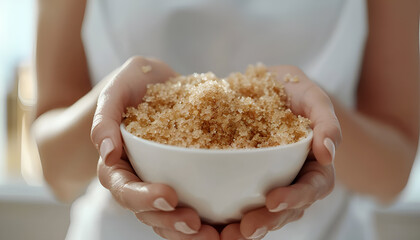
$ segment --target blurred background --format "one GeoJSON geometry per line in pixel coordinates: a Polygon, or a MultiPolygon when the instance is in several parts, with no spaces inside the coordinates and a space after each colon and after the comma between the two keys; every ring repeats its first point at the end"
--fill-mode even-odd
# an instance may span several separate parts
{"type": "MultiPolygon", "coordinates": [[[[0,0],[0,240],[30,239],[35,240],[64,239],[70,219],[69,214],[70,206],[57,202],[43,182],[42,171],[36,146],[30,132],[30,126],[33,119],[33,112],[36,101],[36,85],[33,72],[34,66],[33,55],[34,37],[36,26],[36,1],[30,0],[0,0]]],[[[350,211],[364,211],[366,204],[370,206],[369,215],[364,212],[362,221],[371,221],[373,228],[373,239],[420,239],[420,160],[417,156],[408,185],[396,203],[391,206],[385,207],[377,206],[372,202],[363,198],[359,201],[355,201],[351,207],[350,211]]]]}

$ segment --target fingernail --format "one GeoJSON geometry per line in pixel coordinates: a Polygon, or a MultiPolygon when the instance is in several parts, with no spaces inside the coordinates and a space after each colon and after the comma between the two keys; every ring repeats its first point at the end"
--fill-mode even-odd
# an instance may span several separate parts
{"type": "Polygon", "coordinates": [[[325,146],[329,152],[331,156],[331,162],[333,162],[335,157],[335,145],[331,139],[329,138],[325,138],[324,143],[325,146]]]}
{"type": "Polygon", "coordinates": [[[153,206],[158,209],[164,211],[172,211],[174,210],[174,206],[173,208],[164,198],[158,198],[153,202],[153,206]]]}
{"type": "Polygon", "coordinates": [[[185,234],[194,234],[198,232],[192,229],[184,222],[175,222],[174,227],[176,230],[185,234]]]}
{"type": "Polygon", "coordinates": [[[277,207],[273,209],[269,209],[270,212],[279,212],[287,208],[288,206],[288,204],[286,203],[280,203],[277,207]]]}
{"type": "Polygon", "coordinates": [[[258,228],[250,237],[247,238],[250,239],[260,238],[263,237],[267,232],[267,227],[263,226],[265,227],[258,228]]]}
{"type": "Polygon", "coordinates": [[[109,154],[114,150],[114,146],[112,140],[109,138],[107,138],[103,140],[100,147],[100,154],[102,159],[106,162],[106,159],[109,154]]]}

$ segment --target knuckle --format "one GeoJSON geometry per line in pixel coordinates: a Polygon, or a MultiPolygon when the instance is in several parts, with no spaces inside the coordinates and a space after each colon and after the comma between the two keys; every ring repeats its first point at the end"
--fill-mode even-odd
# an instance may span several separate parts
{"type": "Polygon", "coordinates": [[[194,210],[190,208],[178,208],[177,211],[180,217],[181,216],[185,218],[189,216],[198,216],[198,215],[195,210],[194,210]]]}
{"type": "Polygon", "coordinates": [[[331,112],[330,116],[326,117],[321,121],[320,120],[320,125],[322,125],[325,127],[326,133],[329,137],[330,136],[332,140],[340,140],[342,132],[341,131],[341,127],[338,119],[334,113],[335,112],[331,112]]]}
{"type": "Polygon", "coordinates": [[[328,184],[327,183],[325,194],[321,197],[324,197],[331,193],[335,186],[335,171],[333,167],[334,166],[330,166],[328,170],[326,171],[328,172],[327,175],[329,179],[328,184]]]}
{"type": "Polygon", "coordinates": [[[117,183],[115,183],[111,185],[109,189],[114,196],[117,200],[122,206],[127,207],[127,205],[126,201],[124,197],[125,187],[128,184],[126,183],[121,184],[117,183]]]}
{"type": "MultiPolygon", "coordinates": [[[[324,106],[328,99],[329,98],[325,98],[325,94],[321,92],[320,88],[315,84],[313,83],[310,84],[307,84],[303,90],[302,89],[302,94],[303,98],[302,101],[306,103],[310,103],[315,101],[313,100],[316,100],[317,104],[324,106]]],[[[312,105],[308,104],[307,104],[308,107],[312,105]]]]}
{"type": "Polygon", "coordinates": [[[307,199],[306,203],[312,203],[317,200],[323,197],[333,184],[334,180],[334,176],[324,167],[320,166],[315,162],[313,163],[308,163],[308,165],[314,165],[312,166],[306,166],[309,168],[305,170],[305,177],[307,182],[303,185],[306,190],[307,194],[307,199]]]}
{"type": "Polygon", "coordinates": [[[336,122],[336,126],[335,126],[336,128],[334,132],[336,134],[332,135],[335,137],[336,143],[337,146],[341,144],[343,137],[340,124],[337,118],[336,122]]]}
{"type": "Polygon", "coordinates": [[[329,168],[325,168],[320,170],[315,170],[314,174],[310,182],[316,193],[314,197],[315,198],[314,200],[322,199],[330,193],[334,187],[334,173],[329,170],[327,169],[329,168]]]}
{"type": "Polygon", "coordinates": [[[292,73],[303,73],[303,72],[298,66],[292,65],[286,65],[285,67],[292,73]]]}
{"type": "Polygon", "coordinates": [[[313,206],[311,205],[315,202],[313,201],[311,201],[301,207],[304,209],[306,209],[310,207],[311,206],[313,206]]]}
{"type": "MultiPolygon", "coordinates": [[[[127,194],[130,188],[128,187],[129,185],[134,183],[136,181],[131,180],[125,181],[127,180],[117,181],[119,180],[112,182],[111,181],[109,190],[120,204],[122,206],[131,210],[132,211],[139,211],[136,206],[136,202],[133,202],[133,198],[129,196],[131,194],[127,194]]],[[[115,175],[114,177],[111,177],[111,179],[115,179],[115,175]]]]}
{"type": "Polygon", "coordinates": [[[143,213],[136,213],[135,215],[136,217],[140,222],[149,226],[154,226],[146,219],[148,218],[145,218],[143,213]]]}
{"type": "Polygon", "coordinates": [[[270,209],[273,208],[277,207],[281,202],[284,202],[291,190],[292,189],[296,187],[293,185],[289,186],[291,187],[282,187],[273,189],[272,191],[267,194],[266,199],[266,206],[270,208],[270,209]]]}
{"type": "Polygon", "coordinates": [[[306,163],[305,164],[303,169],[302,169],[304,174],[321,175],[321,176],[326,177],[327,172],[327,168],[323,166],[316,161],[310,161],[306,163]]]}
{"type": "Polygon", "coordinates": [[[162,64],[166,65],[164,62],[157,58],[152,57],[148,57],[150,58],[147,58],[147,60],[149,63],[156,64],[162,64]]]}
{"type": "Polygon", "coordinates": [[[169,192],[171,192],[171,188],[165,184],[153,183],[148,186],[150,192],[154,194],[155,195],[160,196],[164,196],[168,195],[169,192]]]}
{"type": "Polygon", "coordinates": [[[338,131],[338,129],[337,120],[335,116],[331,115],[330,116],[326,116],[321,119],[318,120],[316,124],[315,129],[318,130],[328,136],[329,135],[335,136],[338,131]]]}
{"type": "Polygon", "coordinates": [[[304,216],[304,212],[306,211],[303,210],[298,210],[295,217],[295,221],[299,220],[300,219],[304,216]]]}
{"type": "Polygon", "coordinates": [[[164,233],[161,228],[155,227],[153,227],[153,231],[160,236],[165,239],[166,239],[166,237],[164,233]]]}
{"type": "Polygon", "coordinates": [[[111,188],[109,186],[108,178],[107,177],[109,173],[108,172],[102,159],[101,159],[99,163],[98,162],[97,170],[98,178],[102,186],[107,189],[111,188]]]}
{"type": "Polygon", "coordinates": [[[328,137],[337,145],[341,142],[342,136],[341,128],[339,122],[337,118],[334,114],[331,114],[331,115],[318,120],[314,129],[319,136],[322,140],[326,137],[328,137]]]}
{"type": "Polygon", "coordinates": [[[335,177],[335,169],[333,165],[328,165],[330,166],[327,166],[323,169],[325,169],[324,171],[326,172],[326,176],[329,178],[334,179],[335,177]]]}
{"type": "Polygon", "coordinates": [[[303,209],[294,209],[289,211],[287,217],[282,221],[282,225],[284,225],[288,223],[296,221],[303,217],[304,211],[303,209]]]}
{"type": "Polygon", "coordinates": [[[303,90],[303,96],[307,98],[303,100],[309,102],[311,101],[312,103],[315,99],[316,101],[316,102],[319,106],[332,108],[332,104],[330,99],[326,92],[323,90],[316,84],[312,82],[311,83],[307,85],[306,89],[303,90]]]}
{"type": "Polygon", "coordinates": [[[315,170],[312,178],[311,179],[310,184],[312,185],[314,189],[325,187],[328,183],[327,179],[328,179],[327,175],[324,171],[320,170],[315,170]]]}
{"type": "Polygon", "coordinates": [[[207,236],[207,239],[212,239],[214,240],[219,239],[219,235],[215,228],[212,227],[207,225],[202,225],[200,231],[200,232],[204,233],[205,236],[207,236]]]}
{"type": "Polygon", "coordinates": [[[99,144],[98,140],[99,141],[98,137],[100,130],[99,132],[99,127],[103,120],[103,116],[100,114],[95,114],[95,115],[92,122],[91,133],[90,132],[91,139],[94,144],[98,145],[99,144]]]}
{"type": "Polygon", "coordinates": [[[132,65],[136,65],[143,64],[147,62],[147,59],[141,56],[133,56],[129,58],[126,62],[126,64],[130,66],[132,65]]]}

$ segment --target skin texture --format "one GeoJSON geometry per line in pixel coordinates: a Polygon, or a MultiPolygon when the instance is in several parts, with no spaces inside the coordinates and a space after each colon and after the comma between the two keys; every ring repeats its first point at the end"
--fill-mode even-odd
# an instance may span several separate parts
{"type": "Polygon", "coordinates": [[[138,179],[123,153],[118,127],[124,107],[139,103],[147,83],[164,81],[175,73],[169,66],[157,60],[134,57],[110,74],[92,89],[90,82],[80,32],[86,0],[64,0],[56,1],[40,0],[38,26],[36,60],[38,91],[37,119],[32,127],[39,147],[45,179],[59,199],[70,202],[82,193],[96,171],[101,182],[122,206],[132,210],[140,221],[153,227],[156,233],[167,239],[237,239],[249,237],[260,228],[262,236],[267,231],[282,227],[289,222],[297,220],[312,203],[326,196],[334,187],[334,167],[330,163],[333,157],[323,144],[327,136],[334,141],[336,149],[335,167],[337,178],[353,191],[370,195],[384,202],[392,201],[405,186],[411,169],[417,146],[419,123],[419,100],[418,19],[419,1],[387,1],[369,0],[369,32],[357,95],[357,109],[348,109],[329,97],[297,68],[292,66],[275,66],[271,70],[278,73],[280,79],[286,73],[298,75],[301,81],[297,83],[286,83],[286,91],[293,95],[292,110],[312,119],[314,129],[313,156],[309,157],[293,185],[274,189],[268,193],[265,207],[249,211],[239,223],[235,223],[219,228],[203,224],[194,210],[185,208],[176,208],[178,198],[172,188],[159,184],[145,184],[138,179]],[[162,210],[152,205],[157,198],[163,198],[174,210],[162,210]],[[195,234],[186,234],[174,228],[176,222],[184,222],[195,234]],[[281,203],[287,203],[288,207],[278,212],[269,212],[281,203]],[[152,65],[152,72],[145,74],[140,70],[143,65],[152,65]],[[101,150],[103,139],[110,139],[112,144],[101,150]],[[340,122],[344,138],[340,146],[341,134],[335,113],[340,122]],[[88,134],[92,130],[92,143],[88,134]],[[99,152],[104,156],[98,161],[99,152]]]}
{"type": "Polygon", "coordinates": [[[93,90],[90,82],[86,60],[80,33],[86,1],[57,1],[39,0],[38,5],[39,12],[38,17],[36,51],[36,69],[38,98],[36,111],[37,119],[32,128],[37,142],[42,163],[45,180],[51,187],[58,199],[69,202],[82,193],[85,187],[95,175],[98,154],[90,141],[89,133],[93,114],[96,107],[96,101],[101,89],[101,83],[93,90]]]}
{"type": "Polygon", "coordinates": [[[391,202],[406,185],[416,152],[419,130],[419,37],[419,17],[420,1],[391,1],[369,0],[368,4],[369,24],[370,31],[368,36],[357,95],[357,110],[347,110],[335,101],[335,109],[342,126],[344,139],[342,146],[338,149],[336,165],[337,175],[348,188],[354,191],[375,196],[383,202],[391,202]],[[353,172],[357,172],[357,177],[354,176],[353,172]]]}
{"type": "MultiPolygon", "coordinates": [[[[153,202],[159,198],[165,199],[172,207],[176,207],[177,199],[175,191],[169,187],[161,184],[151,184],[143,183],[135,174],[129,163],[122,155],[122,141],[119,130],[122,114],[127,106],[137,105],[144,95],[147,84],[160,82],[176,74],[167,65],[160,61],[139,57],[133,57],[120,68],[104,88],[99,96],[97,108],[94,116],[91,135],[93,143],[98,147],[101,157],[98,167],[98,176],[103,186],[109,189],[119,203],[136,213],[137,218],[144,223],[153,227],[156,233],[171,239],[184,239],[182,234],[175,227],[175,222],[185,222],[192,230],[199,231],[193,236],[202,239],[218,239],[209,236],[218,231],[211,226],[201,227],[200,219],[195,210],[186,208],[170,210],[164,213],[153,207],[153,202]],[[148,65],[152,66],[152,71],[146,74],[140,69],[148,65]],[[104,139],[110,139],[112,144],[104,144],[104,139]]],[[[333,106],[329,98],[318,86],[308,79],[299,68],[292,66],[277,66],[270,69],[281,79],[285,74],[290,73],[300,79],[300,83],[284,83],[287,93],[294,96],[291,102],[291,107],[294,112],[308,117],[312,122],[314,137],[312,144],[313,158],[308,159],[293,185],[274,189],[267,195],[266,207],[252,210],[243,217],[239,228],[227,228],[222,233],[228,239],[232,239],[229,235],[241,235],[251,237],[256,229],[265,227],[269,230],[279,226],[279,222],[285,223],[296,220],[302,216],[304,210],[314,202],[324,197],[334,188],[334,170],[332,164],[333,157],[323,143],[326,138],[332,139],[334,144],[338,145],[341,141],[341,133],[338,121],[334,114],[333,106]],[[281,203],[287,203],[290,210],[279,212],[270,212],[269,209],[275,209],[281,203]]]]}

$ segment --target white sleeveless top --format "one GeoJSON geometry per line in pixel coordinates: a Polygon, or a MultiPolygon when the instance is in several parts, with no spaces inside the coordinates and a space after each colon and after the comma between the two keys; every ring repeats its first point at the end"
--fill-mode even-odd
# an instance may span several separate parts
{"type": "MultiPolygon", "coordinates": [[[[110,72],[122,64],[133,55],[151,56],[161,59],[182,74],[212,71],[221,78],[233,71],[243,71],[247,65],[259,62],[269,65],[290,64],[299,66],[312,79],[346,105],[353,106],[355,99],[355,92],[367,29],[365,0],[176,0],[141,0],[137,1],[93,0],[88,2],[83,30],[83,38],[93,83],[97,83],[110,72]]],[[[148,227],[139,222],[131,212],[119,206],[108,191],[95,180],[88,189],[87,193],[73,204],[71,215],[71,223],[66,240],[88,239],[92,240],[131,239],[161,239],[148,227]]],[[[303,218],[267,235],[266,239],[322,240],[327,239],[345,239],[343,227],[349,196],[343,187],[338,183],[332,193],[306,210],[303,218]]]]}

